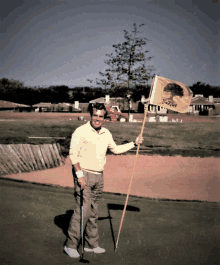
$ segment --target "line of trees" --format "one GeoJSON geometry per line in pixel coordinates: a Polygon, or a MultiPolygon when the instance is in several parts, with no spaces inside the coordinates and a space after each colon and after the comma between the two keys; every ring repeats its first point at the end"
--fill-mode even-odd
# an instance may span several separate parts
{"type": "MultiPolygon", "coordinates": [[[[25,87],[23,83],[17,80],[10,80],[6,78],[2,78],[0,81],[0,100],[4,100],[28,105],[33,105],[41,102],[62,103],[60,102],[72,103],[72,105],[75,101],[84,102],[88,102],[96,98],[103,97],[106,95],[110,95],[110,97],[119,97],[126,98],[129,89],[125,86],[120,87],[118,86],[113,89],[112,88],[92,87],[78,87],[70,88],[64,85],[62,86],[53,86],[45,88],[41,87],[25,87]]],[[[194,94],[201,94],[205,97],[212,95],[215,97],[220,98],[220,86],[211,86],[207,84],[201,82],[197,82],[190,87],[194,94]]],[[[135,102],[141,99],[142,94],[147,98],[149,95],[150,85],[137,85],[134,87],[130,88],[129,92],[131,95],[131,99],[135,102]]]]}

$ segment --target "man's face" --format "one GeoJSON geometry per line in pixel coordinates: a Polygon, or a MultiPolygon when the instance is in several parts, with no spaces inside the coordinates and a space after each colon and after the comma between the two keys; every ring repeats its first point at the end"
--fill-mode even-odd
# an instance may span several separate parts
{"type": "Polygon", "coordinates": [[[101,110],[93,109],[93,114],[91,118],[91,126],[96,130],[100,130],[104,122],[104,118],[105,110],[103,109],[101,110]]]}

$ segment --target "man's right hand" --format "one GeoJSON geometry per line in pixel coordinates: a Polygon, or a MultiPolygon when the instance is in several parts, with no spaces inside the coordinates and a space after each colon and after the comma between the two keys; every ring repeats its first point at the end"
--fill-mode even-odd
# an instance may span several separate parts
{"type": "Polygon", "coordinates": [[[84,190],[86,184],[86,180],[84,176],[84,174],[79,165],[79,164],[75,165],[74,166],[75,170],[76,170],[76,173],[78,183],[83,191],[83,188],[84,190]],[[78,169],[77,171],[76,169],[78,169]]]}
{"type": "Polygon", "coordinates": [[[82,190],[84,189],[86,184],[86,180],[85,177],[82,177],[77,179],[78,180],[78,184],[79,184],[82,190]]]}

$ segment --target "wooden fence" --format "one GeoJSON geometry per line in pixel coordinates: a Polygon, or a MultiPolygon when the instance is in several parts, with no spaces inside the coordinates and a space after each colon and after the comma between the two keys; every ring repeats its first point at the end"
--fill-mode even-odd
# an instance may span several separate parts
{"type": "Polygon", "coordinates": [[[46,144],[38,145],[22,144],[0,145],[0,176],[5,175],[16,173],[27,172],[52,168],[60,166],[63,162],[62,163],[61,149],[59,144],[55,143],[53,144],[46,144]]]}

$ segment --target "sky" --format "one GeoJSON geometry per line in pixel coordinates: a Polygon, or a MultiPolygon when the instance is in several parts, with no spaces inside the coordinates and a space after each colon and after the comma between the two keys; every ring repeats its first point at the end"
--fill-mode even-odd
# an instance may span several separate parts
{"type": "Polygon", "coordinates": [[[98,73],[106,68],[105,60],[107,53],[113,52],[112,45],[124,41],[124,30],[132,31],[134,22],[138,25],[144,23],[145,25],[142,29],[142,36],[149,39],[146,48],[153,59],[148,63],[155,67],[155,74],[184,83],[189,86],[195,83],[200,82],[214,86],[220,86],[220,0],[106,0],[16,0],[7,0],[0,8],[0,78],[14,79],[23,82],[25,86],[39,86],[66,85],[70,87],[83,86],[96,86],[95,79],[100,77],[98,73]],[[92,84],[87,79],[95,80],[92,84]]]}

